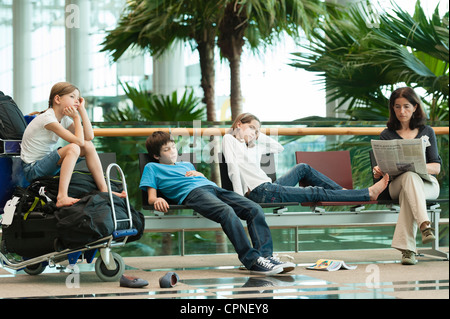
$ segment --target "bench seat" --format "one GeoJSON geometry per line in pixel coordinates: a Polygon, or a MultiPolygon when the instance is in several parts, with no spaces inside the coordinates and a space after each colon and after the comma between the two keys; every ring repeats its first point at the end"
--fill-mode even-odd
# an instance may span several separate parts
{"type": "MultiPolygon", "coordinates": [[[[297,235],[299,228],[318,227],[342,227],[391,226],[396,224],[399,212],[398,201],[381,199],[376,201],[348,202],[328,202],[300,203],[296,202],[282,203],[257,203],[263,208],[273,208],[273,214],[266,213],[267,224],[272,228],[294,228],[297,235]],[[287,212],[287,206],[299,206],[312,208],[310,212],[287,212]],[[350,210],[328,211],[321,207],[344,207],[350,205],[350,210]],[[386,208],[366,209],[365,205],[384,205],[386,208]]],[[[195,231],[210,230],[221,231],[219,224],[202,216],[184,205],[170,204],[170,214],[155,211],[153,205],[145,204],[147,200],[147,193],[142,191],[143,201],[143,208],[155,212],[150,216],[145,216],[145,231],[167,232],[180,231],[183,239],[185,231],[195,231]],[[177,210],[191,210],[193,214],[173,214],[177,210]]],[[[432,227],[439,233],[440,215],[440,203],[448,202],[448,199],[427,200],[427,208],[431,218],[432,227]]],[[[419,250],[419,252],[440,258],[449,259],[448,253],[439,250],[439,240],[437,237],[429,249],[419,250]]],[[[226,164],[223,159],[223,155],[218,157],[223,161],[219,163],[222,187],[226,189],[232,190],[231,182],[228,177],[226,164]]],[[[263,170],[273,169],[274,165],[268,164],[273,158],[273,154],[267,154],[261,161],[267,164],[262,166],[263,170]]],[[[148,162],[147,154],[139,154],[141,176],[145,166],[148,162]]],[[[276,177],[274,171],[268,173],[273,181],[276,177]]],[[[347,181],[345,185],[349,189],[354,186],[347,181]]],[[[295,242],[295,250],[299,252],[298,241],[295,242]]],[[[182,256],[184,251],[184,239],[181,244],[182,256]]],[[[349,154],[344,159],[350,165],[349,154]]],[[[323,155],[332,158],[328,153],[323,155]]],[[[244,228],[246,222],[242,221],[244,228]]]]}

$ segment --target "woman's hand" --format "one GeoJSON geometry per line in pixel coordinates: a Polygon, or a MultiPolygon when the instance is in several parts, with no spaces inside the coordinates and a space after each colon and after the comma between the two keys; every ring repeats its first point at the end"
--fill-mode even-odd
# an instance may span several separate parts
{"type": "Polygon", "coordinates": [[[438,163],[427,163],[426,165],[428,174],[437,175],[441,172],[440,171],[441,165],[438,163]]]}
{"type": "Polygon", "coordinates": [[[372,174],[373,172],[374,177],[378,179],[379,178],[380,178],[385,175],[378,166],[375,166],[373,169],[372,174]]]}

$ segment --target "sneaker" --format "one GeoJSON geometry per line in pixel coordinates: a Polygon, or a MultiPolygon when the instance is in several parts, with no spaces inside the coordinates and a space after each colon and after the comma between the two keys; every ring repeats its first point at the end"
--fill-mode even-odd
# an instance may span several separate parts
{"type": "Polygon", "coordinates": [[[415,258],[415,254],[413,251],[405,250],[403,251],[402,252],[402,257],[401,261],[402,265],[415,265],[417,262],[415,258]]]}
{"type": "Polygon", "coordinates": [[[425,244],[429,243],[435,240],[434,232],[433,234],[434,229],[430,227],[428,227],[421,231],[422,233],[422,243],[425,244]]]}
{"type": "Polygon", "coordinates": [[[286,273],[291,271],[294,270],[296,265],[294,263],[290,262],[282,262],[278,256],[271,256],[273,257],[269,257],[265,258],[267,259],[273,263],[274,265],[278,265],[282,267],[283,269],[282,273],[286,273]]]}
{"type": "Polygon", "coordinates": [[[280,265],[276,265],[274,264],[269,260],[263,257],[259,257],[254,265],[249,269],[251,273],[258,274],[262,274],[268,276],[274,275],[282,272],[284,270],[283,269],[280,265]]]}

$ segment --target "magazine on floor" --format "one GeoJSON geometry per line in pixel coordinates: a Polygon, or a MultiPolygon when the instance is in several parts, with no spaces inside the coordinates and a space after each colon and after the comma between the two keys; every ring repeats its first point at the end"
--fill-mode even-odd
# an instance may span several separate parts
{"type": "Polygon", "coordinates": [[[402,140],[398,139],[392,140],[371,140],[372,147],[377,164],[382,171],[389,174],[392,178],[408,171],[412,171],[415,172],[425,180],[431,181],[430,175],[427,172],[425,150],[428,141],[423,138],[421,139],[410,139],[402,140]]]}
{"type": "Polygon", "coordinates": [[[311,266],[308,266],[307,269],[315,270],[330,271],[336,271],[340,269],[353,270],[357,268],[357,266],[352,266],[348,265],[342,260],[318,259],[315,264],[311,266]]]}

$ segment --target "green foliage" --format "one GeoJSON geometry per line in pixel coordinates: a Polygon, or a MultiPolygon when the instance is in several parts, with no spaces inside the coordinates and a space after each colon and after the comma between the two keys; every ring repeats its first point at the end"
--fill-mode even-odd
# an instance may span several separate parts
{"type": "Polygon", "coordinates": [[[191,121],[204,119],[205,115],[205,108],[200,106],[201,100],[194,96],[193,90],[186,90],[179,100],[177,90],[168,96],[153,94],[149,93],[142,89],[138,89],[126,83],[122,86],[127,97],[132,101],[134,108],[128,106],[124,109],[116,109],[109,113],[104,115],[105,120],[113,122],[134,121],[155,121],[159,122],[168,121],[191,121]]]}
{"type": "Polygon", "coordinates": [[[170,49],[172,44],[176,41],[189,42],[192,48],[198,50],[199,54],[202,78],[201,82],[208,111],[208,120],[213,121],[215,108],[214,101],[215,74],[214,61],[214,49],[216,45],[220,48],[221,56],[229,60],[231,85],[230,94],[231,107],[233,119],[241,110],[242,105],[240,75],[240,60],[244,45],[248,45],[253,50],[273,45],[284,33],[297,39],[305,34],[310,36],[321,14],[325,12],[326,5],[321,0],[284,0],[280,1],[266,0],[244,0],[240,1],[230,0],[207,1],[203,0],[175,0],[171,1],[151,0],[134,0],[129,1],[114,30],[108,30],[102,46],[102,51],[109,51],[113,61],[117,61],[130,47],[134,47],[149,51],[152,56],[157,57],[170,49]]]}
{"type": "Polygon", "coordinates": [[[426,18],[418,0],[413,17],[394,3],[394,14],[382,13],[378,24],[371,23],[371,9],[363,3],[351,7],[350,10],[338,7],[326,17],[320,29],[315,34],[311,44],[302,46],[309,51],[296,53],[291,65],[312,72],[317,72],[321,79],[320,84],[326,85],[328,99],[339,101],[339,106],[349,103],[348,113],[353,119],[368,120],[382,120],[388,117],[387,96],[396,85],[407,85],[425,90],[425,98],[431,120],[448,120],[449,77],[448,60],[449,51],[448,47],[449,39],[448,11],[443,17],[439,17],[437,7],[431,19],[426,18]]]}

